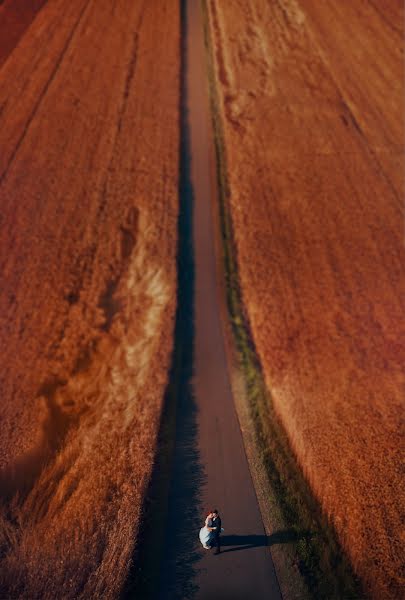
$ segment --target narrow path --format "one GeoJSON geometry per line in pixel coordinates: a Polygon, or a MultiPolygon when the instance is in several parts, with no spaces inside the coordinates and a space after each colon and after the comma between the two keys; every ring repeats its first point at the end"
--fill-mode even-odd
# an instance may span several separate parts
{"type": "Polygon", "coordinates": [[[183,387],[182,397],[178,399],[176,441],[169,499],[168,527],[161,575],[160,598],[232,599],[279,599],[280,594],[246,458],[240,429],[234,406],[227,369],[225,349],[220,317],[220,302],[217,278],[212,207],[214,206],[216,185],[213,168],[213,150],[201,5],[199,0],[186,0],[183,21],[187,28],[185,55],[186,79],[183,83],[186,107],[183,155],[183,169],[187,170],[183,191],[192,207],[194,259],[194,343],[192,352],[193,374],[191,389],[183,387]],[[198,530],[208,509],[217,507],[220,511],[225,529],[221,555],[215,556],[212,552],[202,550],[198,540],[198,530]]]}

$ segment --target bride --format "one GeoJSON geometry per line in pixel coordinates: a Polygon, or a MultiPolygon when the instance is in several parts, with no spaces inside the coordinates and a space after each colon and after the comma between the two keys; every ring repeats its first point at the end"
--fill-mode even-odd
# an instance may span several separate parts
{"type": "Polygon", "coordinates": [[[212,526],[213,512],[209,512],[205,520],[205,526],[200,529],[199,536],[202,546],[206,549],[211,549],[211,542],[214,536],[214,532],[216,528],[212,526]]]}

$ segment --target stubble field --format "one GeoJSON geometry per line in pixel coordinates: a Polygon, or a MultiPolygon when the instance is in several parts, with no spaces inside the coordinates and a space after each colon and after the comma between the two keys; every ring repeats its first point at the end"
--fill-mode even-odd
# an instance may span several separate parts
{"type": "Polygon", "coordinates": [[[242,294],[255,343],[275,407],[302,468],[368,593],[374,598],[398,598],[403,577],[401,570],[400,514],[405,502],[400,470],[402,441],[400,428],[403,415],[405,345],[404,341],[405,257],[403,239],[404,153],[403,6],[401,2],[317,2],[313,0],[280,0],[276,2],[231,0],[225,3],[208,0],[210,24],[214,44],[217,85],[221,100],[229,189],[229,204],[233,222],[242,294]]]}
{"type": "Polygon", "coordinates": [[[0,8],[0,65],[0,248],[2,285],[0,291],[0,381],[1,391],[0,482],[1,494],[1,597],[52,598],[117,598],[125,582],[140,522],[140,511],[151,469],[171,351],[176,289],[176,253],[179,120],[179,6],[169,0],[149,2],[78,0],[29,3],[15,20],[12,3],[6,1],[0,8]]]}

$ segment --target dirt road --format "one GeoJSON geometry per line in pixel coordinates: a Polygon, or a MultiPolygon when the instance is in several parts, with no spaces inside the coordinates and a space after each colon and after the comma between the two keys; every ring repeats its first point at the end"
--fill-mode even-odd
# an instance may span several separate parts
{"type": "Polygon", "coordinates": [[[190,155],[183,158],[183,167],[190,167],[191,185],[188,189],[188,202],[194,203],[193,218],[195,285],[194,361],[192,391],[188,399],[179,400],[176,445],[169,504],[169,522],[160,593],[160,598],[243,599],[250,597],[272,599],[281,598],[246,458],[230,387],[220,315],[220,303],[214,244],[213,210],[216,184],[213,166],[213,154],[202,18],[200,3],[194,0],[188,0],[185,18],[187,24],[186,73],[185,92],[187,96],[188,120],[186,124],[190,155]],[[217,507],[223,519],[224,531],[221,554],[217,556],[210,551],[202,550],[198,540],[198,531],[208,510],[217,507]]]}

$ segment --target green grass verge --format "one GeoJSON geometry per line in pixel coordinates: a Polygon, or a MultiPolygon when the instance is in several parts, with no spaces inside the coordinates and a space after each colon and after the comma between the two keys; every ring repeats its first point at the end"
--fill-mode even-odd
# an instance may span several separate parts
{"type": "MultiPolygon", "coordinates": [[[[216,160],[216,170],[218,185],[219,210],[227,307],[241,370],[245,380],[250,416],[253,422],[256,447],[266,474],[285,528],[289,532],[287,552],[292,555],[291,576],[296,577],[297,567],[305,582],[310,597],[318,599],[360,599],[365,597],[358,580],[355,576],[348,560],[339,544],[333,527],[322,512],[319,504],[314,497],[291,448],[286,433],[275,412],[270,394],[265,384],[262,371],[253,342],[249,324],[243,304],[238,272],[237,258],[229,200],[230,190],[227,175],[227,164],[220,105],[216,84],[212,42],[210,36],[207,3],[202,0],[204,17],[205,39],[208,61],[208,71],[216,160]]],[[[280,544],[283,538],[280,534],[280,544]]]]}

